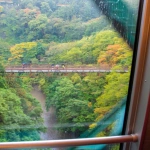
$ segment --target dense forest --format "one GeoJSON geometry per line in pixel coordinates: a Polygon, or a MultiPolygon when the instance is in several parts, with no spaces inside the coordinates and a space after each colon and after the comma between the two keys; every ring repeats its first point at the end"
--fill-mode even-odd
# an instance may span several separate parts
{"type": "Polygon", "coordinates": [[[31,85],[24,81],[19,78],[18,77],[17,79],[15,75],[8,75],[4,73],[4,69],[1,65],[0,87],[0,140],[1,142],[10,141],[24,141],[28,140],[29,141],[34,140],[38,140],[40,139],[39,132],[44,132],[45,130],[44,126],[43,125],[43,120],[40,116],[42,110],[38,101],[32,97],[30,93],[31,85]]]}
{"type": "MultiPolygon", "coordinates": [[[[7,1],[0,1],[0,60],[1,68],[0,83],[0,141],[13,141],[40,140],[40,132],[46,132],[41,115],[42,111],[40,104],[37,99],[32,97],[31,92],[32,86],[36,84],[42,90],[46,97],[46,108],[55,107],[58,124],[69,124],[72,126],[55,127],[55,130],[59,130],[60,132],[75,133],[77,137],[86,130],[94,128],[97,122],[101,119],[123,99],[127,95],[130,72],[130,68],[132,59],[132,50],[120,35],[116,32],[111,24],[92,1],[88,0],[61,0],[12,0],[7,1]],[[83,65],[94,66],[92,65],[105,66],[109,66],[113,71],[110,73],[52,73],[46,74],[40,73],[30,74],[14,73],[16,74],[5,73],[5,66],[20,65],[24,62],[34,64],[59,64],[74,65],[78,66],[83,65]],[[129,72],[121,73],[114,71],[117,69],[121,70],[126,68],[129,72]]],[[[97,136],[109,135],[110,130],[114,129],[112,124],[97,136]]]]}

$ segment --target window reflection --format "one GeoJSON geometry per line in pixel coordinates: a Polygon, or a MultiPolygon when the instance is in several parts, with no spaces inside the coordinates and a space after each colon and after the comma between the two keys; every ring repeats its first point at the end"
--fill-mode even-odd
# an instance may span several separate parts
{"type": "MultiPolygon", "coordinates": [[[[135,35],[138,6],[138,0],[132,2],[120,0],[99,1],[83,0],[78,1],[74,0],[70,1],[66,0],[16,0],[0,0],[0,73],[0,142],[63,139],[93,137],[98,137],[114,135],[120,135],[122,131],[123,121],[126,104],[126,99],[128,87],[135,35]]],[[[94,145],[95,149],[109,149],[114,150],[119,149],[119,145],[94,145]]],[[[83,147],[74,147],[74,149],[94,149],[90,145],[83,147]]]]}

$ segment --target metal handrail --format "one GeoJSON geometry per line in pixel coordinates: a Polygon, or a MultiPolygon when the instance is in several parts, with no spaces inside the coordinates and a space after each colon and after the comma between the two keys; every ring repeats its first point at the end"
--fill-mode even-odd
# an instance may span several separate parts
{"type": "Polygon", "coordinates": [[[19,148],[43,147],[63,147],[76,146],[87,145],[104,144],[122,143],[133,142],[137,142],[138,140],[138,136],[137,134],[133,134],[131,135],[113,136],[105,137],[93,138],[89,138],[73,139],[55,140],[37,141],[33,141],[15,142],[0,142],[0,149],[4,149],[19,148]]]}

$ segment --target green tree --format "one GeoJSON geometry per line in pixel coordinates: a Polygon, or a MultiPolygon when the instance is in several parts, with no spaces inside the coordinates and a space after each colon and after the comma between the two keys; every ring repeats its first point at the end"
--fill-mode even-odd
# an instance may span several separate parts
{"type": "Polygon", "coordinates": [[[81,62],[82,51],[78,48],[72,48],[71,50],[66,53],[67,54],[61,57],[63,58],[60,58],[62,61],[73,64],[81,62]]]}
{"type": "Polygon", "coordinates": [[[113,72],[106,76],[106,80],[107,84],[104,86],[104,90],[103,94],[96,99],[97,102],[96,103],[95,113],[97,114],[97,121],[101,118],[112,108],[124,98],[127,94],[129,81],[129,77],[130,73],[124,73],[122,74],[120,73],[113,72]]]}
{"type": "Polygon", "coordinates": [[[29,40],[39,39],[43,37],[45,33],[48,22],[48,19],[46,15],[45,14],[41,14],[39,15],[34,19],[30,21],[29,21],[28,25],[29,25],[30,30],[32,30],[31,34],[33,38],[29,40]]]}
{"type": "MultiPolygon", "coordinates": [[[[1,87],[0,94],[0,126],[1,130],[0,139],[2,139],[2,141],[18,141],[23,140],[24,136],[23,134],[21,137],[21,134],[19,136],[19,133],[24,133],[30,137],[33,132],[29,132],[30,128],[28,129],[24,128],[24,126],[29,125],[33,129],[34,133],[35,131],[33,127],[33,122],[30,118],[30,117],[24,114],[21,104],[20,98],[15,94],[10,91],[12,90],[6,89],[2,89],[1,87]]],[[[38,139],[38,136],[37,137],[38,139]]]]}
{"type": "Polygon", "coordinates": [[[49,16],[52,12],[52,11],[50,7],[48,2],[41,2],[41,7],[40,5],[41,8],[41,12],[44,14],[48,14],[49,16]]]}
{"type": "Polygon", "coordinates": [[[10,48],[11,55],[12,55],[9,59],[9,61],[15,62],[19,62],[20,63],[22,61],[26,61],[24,62],[28,61],[27,62],[31,60],[31,58],[34,58],[37,54],[36,48],[37,44],[36,42],[25,42],[27,43],[23,43],[17,44],[14,46],[10,48]]]}

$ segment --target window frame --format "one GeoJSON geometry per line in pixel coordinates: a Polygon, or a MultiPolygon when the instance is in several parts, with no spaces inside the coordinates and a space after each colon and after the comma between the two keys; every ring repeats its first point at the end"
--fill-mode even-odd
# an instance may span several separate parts
{"type": "Polygon", "coordinates": [[[129,135],[134,133],[138,133],[139,141],[135,143],[124,144],[123,146],[123,150],[127,150],[128,148],[134,150],[136,150],[140,148],[142,143],[142,136],[144,133],[144,128],[147,110],[148,109],[147,104],[148,106],[149,89],[150,81],[148,78],[150,75],[150,70],[148,64],[150,64],[150,12],[149,10],[150,6],[150,2],[149,0],[143,0],[142,2],[144,1],[144,5],[142,14],[141,27],[139,36],[139,40],[137,56],[137,60],[135,65],[135,69],[136,70],[132,69],[132,72],[134,75],[133,83],[129,82],[134,85],[132,85],[132,89],[129,89],[131,93],[131,100],[129,108],[129,115],[128,115],[126,128],[125,135],[129,135]],[[136,109],[133,108],[137,107],[136,108],[136,109]]]}
{"type": "Polygon", "coordinates": [[[135,66],[133,85],[131,96],[131,103],[129,107],[129,114],[128,116],[126,129],[125,133],[126,135],[136,133],[138,134],[138,142],[136,143],[132,143],[124,144],[123,149],[124,150],[132,149],[133,150],[137,150],[141,149],[143,142],[143,135],[145,130],[144,128],[146,124],[147,117],[146,116],[149,106],[149,97],[150,93],[149,89],[150,85],[150,78],[149,80],[150,75],[150,71],[149,67],[150,61],[150,12],[149,10],[150,6],[150,2],[149,0],[145,0],[144,2],[142,15],[140,31],[139,38],[138,46],[137,59],[135,66]]]}

